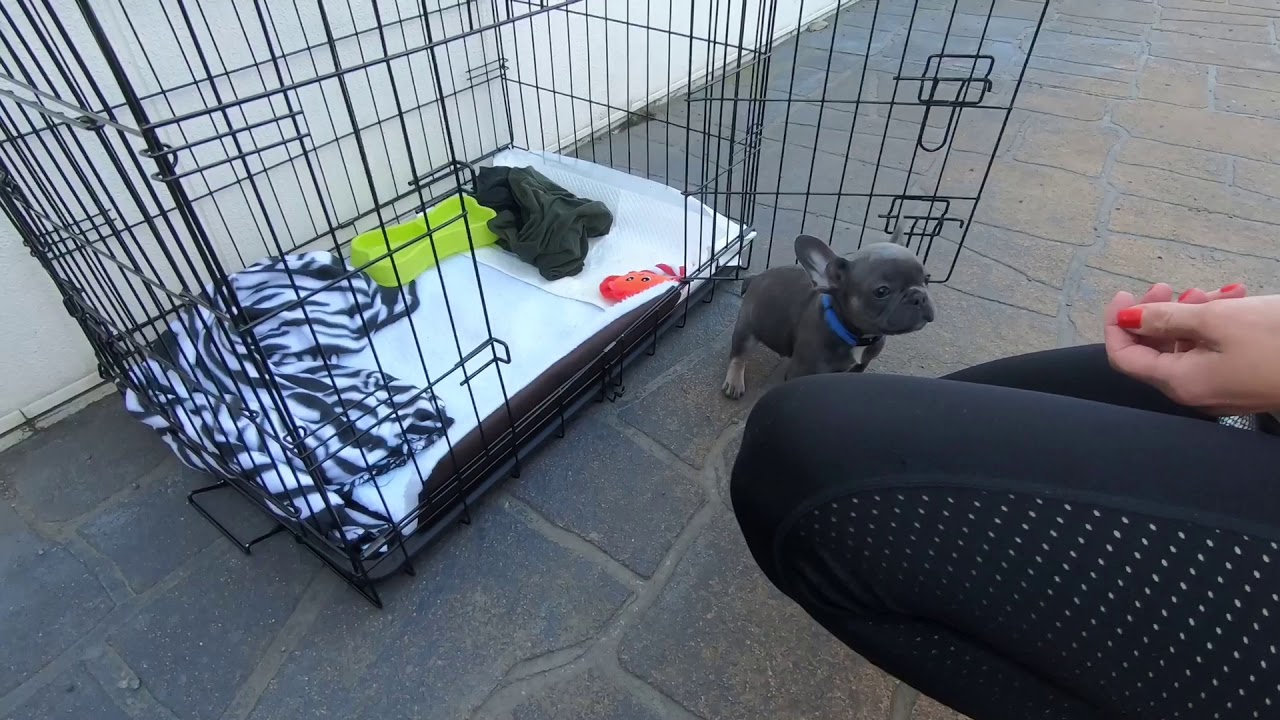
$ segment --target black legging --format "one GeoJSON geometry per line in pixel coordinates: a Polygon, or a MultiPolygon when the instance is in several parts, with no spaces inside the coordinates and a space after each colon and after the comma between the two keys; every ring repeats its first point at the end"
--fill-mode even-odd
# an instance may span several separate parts
{"type": "Polygon", "coordinates": [[[1280,438],[1222,426],[1111,370],[1101,347],[1088,345],[995,361],[939,379],[870,374],[827,375],[793,380],[767,393],[751,414],[732,478],[732,503],[753,556],[770,580],[838,638],[888,673],[976,720],[1062,718],[1278,718],[1280,710],[1280,438]]]}

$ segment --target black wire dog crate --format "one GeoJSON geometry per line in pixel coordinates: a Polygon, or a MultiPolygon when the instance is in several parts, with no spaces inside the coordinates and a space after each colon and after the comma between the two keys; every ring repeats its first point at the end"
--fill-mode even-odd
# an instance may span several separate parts
{"type": "Polygon", "coordinates": [[[0,6],[0,204],[93,346],[102,376],[117,383],[130,413],[155,429],[185,462],[217,478],[190,501],[243,550],[286,529],[376,604],[375,581],[412,566],[411,558],[544,440],[564,431],[565,418],[586,403],[622,393],[622,369],[726,278],[785,261],[797,231],[829,237],[842,252],[880,238],[901,223],[939,282],[951,277],[1046,9],[1031,0],[738,0],[287,0],[26,0],[0,6]],[[267,536],[241,538],[201,502],[214,491],[239,491],[275,522],[267,536]]]}

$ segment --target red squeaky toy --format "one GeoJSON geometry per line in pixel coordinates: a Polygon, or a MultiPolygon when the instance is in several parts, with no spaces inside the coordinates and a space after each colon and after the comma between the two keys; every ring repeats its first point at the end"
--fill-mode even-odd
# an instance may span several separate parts
{"type": "Polygon", "coordinates": [[[652,288],[656,285],[683,279],[685,275],[685,267],[681,266],[678,271],[665,264],[659,264],[655,266],[660,272],[656,272],[649,270],[633,271],[623,275],[612,275],[605,278],[601,283],[599,287],[601,294],[605,299],[618,302],[652,288]]]}

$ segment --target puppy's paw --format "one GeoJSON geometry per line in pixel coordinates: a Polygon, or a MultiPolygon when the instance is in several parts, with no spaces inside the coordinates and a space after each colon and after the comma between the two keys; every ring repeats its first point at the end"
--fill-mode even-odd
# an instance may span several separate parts
{"type": "Polygon", "coordinates": [[[726,375],[722,390],[726,397],[736,400],[742,397],[745,393],[745,374],[746,362],[741,358],[731,358],[726,375]]]}

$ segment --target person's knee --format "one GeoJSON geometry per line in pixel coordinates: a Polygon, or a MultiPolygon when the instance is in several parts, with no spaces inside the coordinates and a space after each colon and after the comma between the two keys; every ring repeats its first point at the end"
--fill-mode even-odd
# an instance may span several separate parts
{"type": "Polygon", "coordinates": [[[797,379],[773,388],[760,399],[748,417],[740,450],[733,467],[730,480],[730,500],[747,544],[767,574],[771,571],[770,552],[779,526],[799,508],[810,502],[827,487],[857,484],[858,478],[841,466],[841,460],[851,449],[848,433],[848,410],[843,399],[852,389],[877,385],[880,379],[865,375],[829,375],[797,379]]]}
{"type": "Polygon", "coordinates": [[[823,497],[835,494],[852,495],[907,468],[921,431],[922,409],[942,401],[943,390],[964,384],[904,376],[861,374],[830,374],[794,379],[770,390],[759,401],[748,417],[739,454],[734,464],[730,484],[730,499],[747,541],[757,555],[772,545],[779,525],[823,497]]]}
{"type": "Polygon", "coordinates": [[[855,374],[829,374],[796,379],[771,389],[760,399],[748,417],[740,452],[734,465],[730,488],[735,508],[741,499],[755,498],[769,506],[798,500],[794,491],[817,491],[834,482],[848,486],[866,475],[867,463],[875,464],[876,448],[908,441],[914,426],[905,399],[918,392],[911,384],[922,382],[917,378],[855,374]]]}
{"type": "Polygon", "coordinates": [[[733,466],[730,481],[730,497],[734,508],[768,507],[776,504],[774,494],[788,484],[796,455],[806,451],[810,435],[807,425],[821,410],[810,406],[805,380],[796,380],[770,389],[756,404],[748,416],[741,445],[733,466]]]}
{"type": "Polygon", "coordinates": [[[794,473],[788,471],[795,453],[804,451],[803,414],[800,410],[806,402],[805,382],[797,380],[772,388],[761,397],[748,416],[740,449],[732,467],[729,486],[730,502],[745,540],[754,557],[766,574],[772,576],[773,564],[771,549],[777,527],[787,513],[785,507],[794,473]]]}

